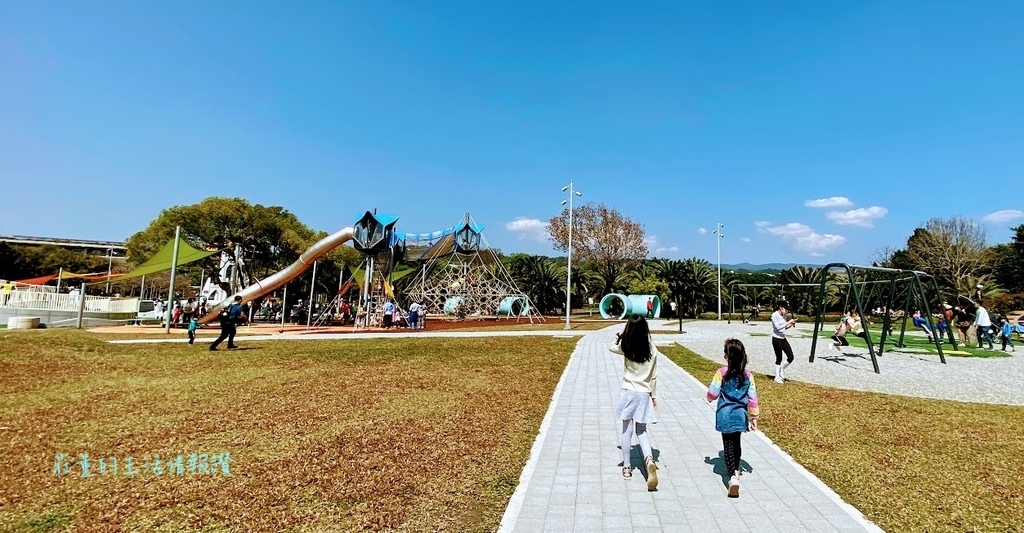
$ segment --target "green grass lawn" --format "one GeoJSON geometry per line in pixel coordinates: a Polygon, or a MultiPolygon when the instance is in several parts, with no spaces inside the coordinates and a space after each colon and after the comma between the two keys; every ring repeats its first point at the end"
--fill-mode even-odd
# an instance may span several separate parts
{"type": "MultiPolygon", "coordinates": [[[[795,382],[779,385],[761,374],[756,378],[761,405],[760,427],[766,435],[871,520],[887,531],[955,532],[970,531],[1021,531],[1024,526],[1024,468],[1020,459],[1024,454],[1024,407],[981,404],[914,398],[836,389],[795,382]]],[[[679,346],[659,348],[667,356],[705,383],[720,365],[679,346]]]]}
{"type": "Polygon", "coordinates": [[[4,458],[0,475],[0,531],[119,530],[172,531],[183,530],[335,530],[494,531],[514,489],[554,389],[577,340],[548,338],[400,339],[245,342],[243,350],[214,352],[181,344],[110,345],[87,333],[71,330],[10,331],[0,337],[0,452],[4,458]],[[230,453],[229,476],[186,471],[181,475],[154,472],[154,454],[165,460],[181,455],[230,453]],[[70,465],[69,475],[54,476],[59,454],[69,454],[72,461],[85,452],[92,458],[91,477],[82,478],[81,462],[70,465]],[[121,469],[118,476],[97,473],[99,457],[118,457],[121,469]],[[125,460],[134,457],[138,475],[124,475],[125,460]]]}

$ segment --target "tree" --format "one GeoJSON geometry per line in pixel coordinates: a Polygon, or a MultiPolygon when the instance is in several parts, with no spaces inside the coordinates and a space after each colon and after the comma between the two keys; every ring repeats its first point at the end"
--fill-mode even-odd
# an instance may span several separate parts
{"type": "MultiPolygon", "coordinates": [[[[181,226],[182,237],[194,246],[209,249],[232,249],[238,245],[244,253],[248,273],[254,278],[261,279],[283,268],[294,261],[315,242],[328,235],[327,232],[312,230],[300,222],[295,215],[279,206],[254,205],[241,198],[209,197],[197,204],[173,207],[165,210],[143,230],[129,237],[126,243],[128,259],[136,264],[145,261],[174,236],[176,226],[181,226]]],[[[352,269],[358,265],[362,256],[351,247],[341,246],[319,259],[317,273],[317,292],[332,292],[337,290],[337,281],[343,269],[352,269]]],[[[191,272],[193,285],[202,282],[197,276],[217,267],[217,255],[196,264],[202,268],[185,270],[186,274],[191,272]]],[[[297,299],[309,294],[311,275],[303,275],[296,279],[289,291],[297,299]]]]}
{"type": "Polygon", "coordinates": [[[680,306],[678,310],[681,314],[692,317],[696,317],[702,309],[706,309],[710,301],[714,299],[717,289],[717,281],[714,269],[708,261],[696,258],[689,258],[681,261],[681,276],[678,287],[680,298],[680,306]]]}
{"type": "Polygon", "coordinates": [[[565,268],[557,265],[552,259],[543,256],[519,254],[515,254],[510,257],[508,265],[510,274],[517,285],[528,297],[538,312],[542,314],[551,314],[556,308],[563,307],[565,302],[565,268]]]}
{"type": "MultiPolygon", "coordinates": [[[[794,287],[785,289],[785,297],[788,301],[793,311],[799,314],[810,314],[813,310],[811,304],[818,295],[817,287],[794,287]]],[[[797,265],[789,269],[780,272],[779,277],[780,283],[788,284],[813,284],[820,283],[819,270],[810,268],[801,265],[797,265]]]]}
{"type": "MultiPolygon", "coordinates": [[[[602,204],[589,203],[574,209],[572,229],[573,235],[573,259],[593,262],[594,272],[603,279],[604,293],[612,292],[626,284],[629,280],[619,279],[637,261],[646,257],[648,252],[643,226],[617,211],[602,204]]],[[[565,209],[562,213],[549,221],[549,231],[555,248],[562,251],[568,250],[569,210],[565,209]]]]}
{"type": "Polygon", "coordinates": [[[1008,244],[1001,244],[994,247],[994,254],[996,258],[994,269],[995,280],[1010,293],[1024,293],[1024,223],[1013,229],[1014,233],[1013,240],[1008,244]]]}
{"type": "Polygon", "coordinates": [[[906,250],[907,259],[913,267],[933,275],[941,285],[960,294],[969,294],[973,288],[971,277],[978,278],[991,274],[994,261],[994,257],[986,243],[987,234],[984,228],[973,220],[958,215],[947,219],[934,218],[926,222],[922,228],[918,228],[908,240],[906,250]]]}

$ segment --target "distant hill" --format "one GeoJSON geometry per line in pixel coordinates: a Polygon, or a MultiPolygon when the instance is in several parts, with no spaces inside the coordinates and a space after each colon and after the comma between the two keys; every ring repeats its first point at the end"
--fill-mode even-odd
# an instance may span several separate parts
{"type": "Polygon", "coordinates": [[[722,264],[721,268],[724,270],[744,270],[752,272],[760,272],[765,271],[775,273],[786,270],[798,265],[810,268],[819,268],[824,265],[810,264],[780,263],[754,264],[745,262],[737,264],[722,264]]]}

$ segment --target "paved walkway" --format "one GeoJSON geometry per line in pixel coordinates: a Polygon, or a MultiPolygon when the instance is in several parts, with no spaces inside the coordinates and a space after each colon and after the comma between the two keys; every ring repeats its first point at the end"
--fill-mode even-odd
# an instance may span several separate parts
{"type": "MultiPolygon", "coordinates": [[[[613,419],[613,409],[619,395],[623,360],[606,349],[620,325],[586,335],[578,344],[562,376],[518,486],[503,517],[500,530],[508,532],[676,531],[879,531],[870,522],[758,432],[743,435],[743,467],[747,467],[739,499],[727,498],[720,435],[714,429],[714,409],[702,399],[706,388],[665,357],[659,361],[659,422],[650,430],[659,467],[660,486],[656,492],[647,492],[643,469],[635,470],[633,479],[625,482],[620,475],[619,423],[613,419]]],[[[634,448],[633,465],[641,465],[638,451],[634,448]]]]}
{"type": "MultiPolygon", "coordinates": [[[[834,331],[835,324],[825,324],[825,335],[819,337],[815,361],[808,363],[814,323],[799,326],[788,335],[796,359],[786,372],[787,379],[832,387],[928,398],[1012,405],[1024,405],[1024,355],[1021,350],[1004,357],[991,358],[946,356],[946,364],[941,363],[936,354],[927,354],[887,351],[878,360],[880,374],[874,372],[866,347],[847,346],[837,353],[828,349],[829,337],[834,331]]],[[[774,354],[769,336],[771,332],[770,322],[761,321],[745,324],[738,321],[695,321],[683,323],[684,334],[671,337],[680,344],[713,361],[720,361],[723,340],[731,336],[740,339],[746,347],[749,360],[748,368],[755,372],[774,376],[774,354]]],[[[913,331],[907,335],[924,336],[921,332],[913,331]]]]}

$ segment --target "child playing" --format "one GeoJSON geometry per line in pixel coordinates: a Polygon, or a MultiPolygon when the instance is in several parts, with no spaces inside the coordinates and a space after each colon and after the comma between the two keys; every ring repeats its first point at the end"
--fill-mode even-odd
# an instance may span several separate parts
{"type": "Polygon", "coordinates": [[[1015,351],[1013,344],[1012,333],[1013,335],[1014,328],[1004,316],[1001,320],[1001,337],[1002,351],[1006,351],[1007,344],[1011,347],[1011,352],[1015,351]]]}
{"type": "Polygon", "coordinates": [[[640,316],[632,316],[617,337],[616,343],[610,347],[611,351],[624,356],[624,368],[621,392],[615,415],[622,423],[621,429],[622,477],[627,480],[631,479],[631,454],[633,429],[635,424],[635,432],[643,454],[648,475],[647,486],[649,491],[656,490],[658,483],[657,467],[654,461],[650,438],[646,431],[647,424],[655,422],[657,362],[657,352],[652,345],[647,320],[640,316]]]}
{"type": "Polygon", "coordinates": [[[716,416],[716,430],[722,433],[724,455],[727,471],[730,475],[728,497],[738,497],[741,453],[741,433],[748,430],[756,431],[759,409],[753,374],[745,369],[747,358],[744,345],[738,339],[727,339],[724,344],[724,354],[727,366],[720,368],[714,375],[706,396],[708,403],[718,398],[718,406],[716,416]]]}
{"type": "Polygon", "coordinates": [[[836,329],[836,333],[831,337],[834,342],[829,345],[829,349],[835,351],[839,352],[843,346],[849,346],[849,343],[845,337],[850,328],[850,319],[851,313],[849,312],[840,318],[840,322],[836,329]]]}
{"type": "Polygon", "coordinates": [[[188,344],[193,346],[196,336],[196,331],[199,326],[198,320],[197,316],[193,315],[190,319],[187,329],[189,340],[188,344]]]}

